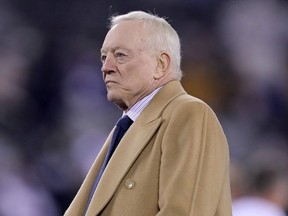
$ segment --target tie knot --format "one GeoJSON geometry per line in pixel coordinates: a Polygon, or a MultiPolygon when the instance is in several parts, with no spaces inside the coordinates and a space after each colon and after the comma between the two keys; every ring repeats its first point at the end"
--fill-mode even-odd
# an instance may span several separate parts
{"type": "Polygon", "coordinates": [[[124,131],[127,131],[129,127],[130,127],[133,122],[133,120],[132,120],[126,115],[124,116],[118,120],[117,125],[117,126],[121,127],[124,131]]]}

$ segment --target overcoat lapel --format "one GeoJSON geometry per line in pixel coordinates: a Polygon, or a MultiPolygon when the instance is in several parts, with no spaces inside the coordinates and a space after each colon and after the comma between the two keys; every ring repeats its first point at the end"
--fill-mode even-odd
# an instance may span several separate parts
{"type": "Polygon", "coordinates": [[[140,121],[136,121],[131,127],[125,135],[119,144],[117,148],[113,154],[104,172],[96,190],[92,199],[91,204],[87,212],[87,215],[97,215],[102,210],[112,197],[120,183],[123,178],[139,155],[145,147],[160,125],[162,118],[160,117],[151,122],[149,122],[142,126],[140,121]]]}

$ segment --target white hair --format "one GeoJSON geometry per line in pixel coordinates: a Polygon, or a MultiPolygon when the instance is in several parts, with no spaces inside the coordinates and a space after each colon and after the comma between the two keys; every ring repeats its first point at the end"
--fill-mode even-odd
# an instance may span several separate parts
{"type": "Polygon", "coordinates": [[[182,78],[181,63],[181,50],[180,41],[179,37],[177,33],[172,27],[165,19],[155,15],[141,11],[134,11],[126,14],[114,16],[110,18],[110,28],[121,22],[131,20],[139,20],[144,22],[144,26],[148,28],[151,33],[149,42],[151,47],[153,48],[156,53],[160,53],[162,51],[168,52],[170,54],[172,65],[176,78],[180,80],[182,78]]]}

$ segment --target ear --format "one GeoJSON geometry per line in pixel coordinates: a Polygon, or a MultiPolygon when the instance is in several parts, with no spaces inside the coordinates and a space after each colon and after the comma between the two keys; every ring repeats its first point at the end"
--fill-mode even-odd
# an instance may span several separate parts
{"type": "Polygon", "coordinates": [[[170,57],[166,52],[165,54],[164,52],[160,54],[157,59],[157,65],[156,69],[154,73],[154,79],[159,79],[165,75],[166,75],[170,66],[170,57]]]}

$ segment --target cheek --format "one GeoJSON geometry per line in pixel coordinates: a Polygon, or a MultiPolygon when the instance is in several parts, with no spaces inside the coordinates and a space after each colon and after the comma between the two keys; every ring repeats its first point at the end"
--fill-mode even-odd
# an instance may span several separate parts
{"type": "Polygon", "coordinates": [[[135,66],[134,64],[133,72],[137,78],[139,78],[141,80],[148,80],[152,78],[155,70],[155,66],[150,62],[152,61],[144,61],[141,63],[139,63],[135,66]]]}
{"type": "Polygon", "coordinates": [[[122,71],[123,71],[122,75],[127,85],[133,85],[133,83],[145,83],[145,80],[149,80],[154,77],[153,76],[151,72],[151,68],[148,67],[144,65],[140,65],[139,64],[135,65],[130,65],[124,69],[124,67],[122,71]]]}
{"type": "Polygon", "coordinates": [[[141,89],[147,85],[150,85],[153,80],[153,76],[156,66],[154,62],[150,59],[145,58],[141,59],[138,59],[125,65],[122,66],[124,67],[119,68],[119,70],[122,76],[122,78],[126,86],[133,90],[137,89],[141,89]]]}
{"type": "Polygon", "coordinates": [[[151,73],[145,73],[145,71],[137,71],[137,73],[133,74],[127,81],[127,85],[133,86],[133,89],[142,89],[146,87],[146,86],[150,86],[151,82],[153,79],[151,73]]]}

